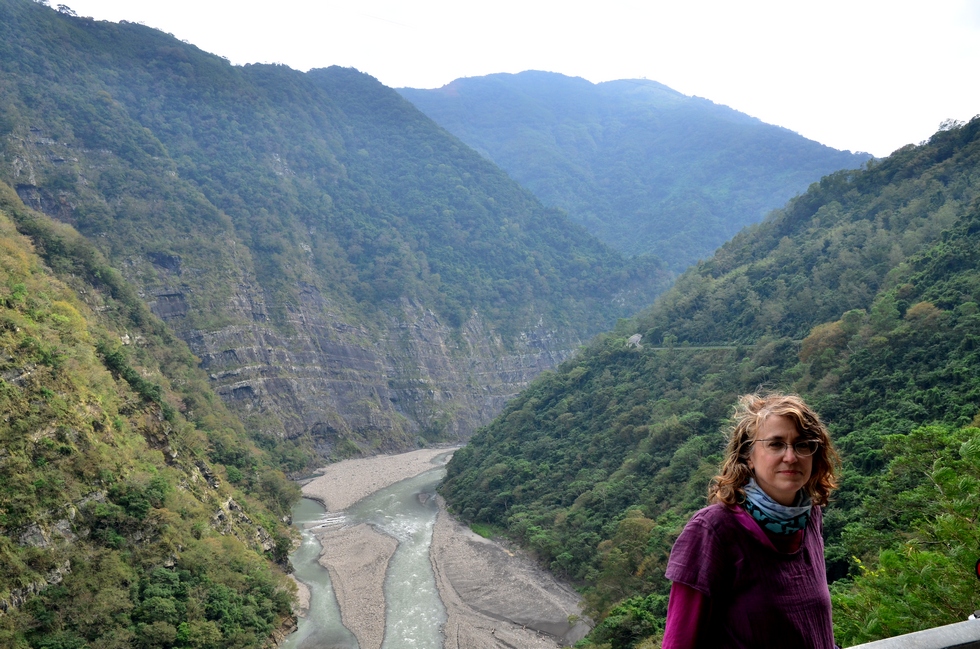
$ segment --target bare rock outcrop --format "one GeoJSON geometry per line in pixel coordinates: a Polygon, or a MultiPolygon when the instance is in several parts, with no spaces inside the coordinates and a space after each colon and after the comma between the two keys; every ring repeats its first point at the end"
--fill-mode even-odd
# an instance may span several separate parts
{"type": "Polygon", "coordinates": [[[236,309],[253,321],[212,331],[180,332],[205,367],[217,392],[246,422],[255,421],[259,427],[280,431],[288,438],[309,434],[322,457],[363,452],[397,452],[417,446],[420,435],[437,435],[444,439],[466,440],[478,426],[485,424],[503,409],[504,405],[542,371],[553,368],[572,353],[579,341],[565,341],[543,328],[529,331],[508,349],[475,313],[458,335],[423,306],[404,300],[390,312],[387,329],[378,330],[350,323],[319,294],[309,287],[291,313],[292,334],[284,335],[264,321],[251,317],[259,300],[248,287],[241,287],[236,309]]]}

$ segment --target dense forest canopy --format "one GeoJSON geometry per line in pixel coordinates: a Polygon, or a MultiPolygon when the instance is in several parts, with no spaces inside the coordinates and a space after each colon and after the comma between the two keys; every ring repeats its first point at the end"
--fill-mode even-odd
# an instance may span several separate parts
{"type": "Polygon", "coordinates": [[[582,583],[591,612],[601,622],[591,637],[594,646],[649,647],[662,627],[669,583],[662,577],[671,544],[690,513],[705,504],[706,485],[718,466],[725,424],[738,395],[761,389],[796,391],[810,401],[827,421],[843,457],[842,484],[825,515],[828,571],[833,582],[837,639],[843,646],[964,619],[975,607],[980,588],[973,571],[978,541],[974,507],[980,496],[977,444],[980,420],[980,124],[980,117],[859,169],[831,174],[760,224],[739,234],[712,258],[690,269],[647,311],[599,337],[577,357],[539,379],[453,458],[442,490],[453,510],[468,520],[495,527],[525,544],[554,570],[582,583]],[[640,346],[627,341],[639,332],[640,346]]]}
{"type": "Polygon", "coordinates": [[[769,210],[780,207],[822,176],[841,169],[859,168],[871,155],[838,151],[702,98],[688,97],[654,81],[634,79],[595,83],[548,72],[527,72],[458,79],[437,90],[402,89],[398,91],[443,127],[491,159],[550,206],[559,207],[609,245],[630,255],[651,254],[679,272],[710,254],[745,226],[760,221],[769,210]]]}
{"type": "Polygon", "coordinates": [[[2,0],[0,28],[0,175],[27,204],[79,229],[138,289],[153,309],[200,357],[216,388],[256,437],[294,471],[319,458],[404,449],[436,440],[464,438],[527,381],[508,365],[552,366],[592,335],[646,305],[667,285],[669,273],[654,259],[627,261],[554,209],[546,208],[505,174],[368,75],[337,67],[303,73],[278,65],[237,66],[142,24],[102,22],[63,14],[28,0],[2,0]],[[488,378],[484,367],[501,367],[499,375],[488,378]]]}
{"type": "MultiPolygon", "coordinates": [[[[513,393],[543,366],[553,366],[591,334],[613,328],[533,384],[453,459],[443,493],[459,516],[517,538],[554,571],[579,582],[598,625],[588,644],[611,648],[652,646],[663,622],[668,585],[662,576],[671,543],[689,514],[701,506],[722,445],[722,431],[736,395],[761,388],[799,391],[829,420],[844,459],[842,485],[824,519],[839,642],[852,643],[961,619],[977,602],[975,504],[980,496],[980,252],[980,120],[953,126],[858,170],[832,173],[689,270],[660,298],[671,269],[649,255],[626,260],[368,75],[340,67],[301,73],[278,65],[237,66],[140,24],[94,22],[26,0],[0,0],[0,611],[0,644],[21,649],[105,647],[258,647],[291,621],[292,586],[283,573],[291,541],[286,521],[298,490],[283,476],[318,461],[463,437],[513,393]]],[[[827,168],[789,163],[822,158],[791,134],[652,83],[602,84],[599,97],[576,80],[534,74],[490,79],[564,90],[581,112],[525,95],[535,114],[523,136],[538,178],[525,180],[541,196],[567,196],[569,211],[599,197],[578,219],[664,257],[674,269],[702,256],[771,204],[748,189],[784,201],[768,180],[804,183],[856,159],[825,150],[827,168]],[[632,119],[663,125],[653,140],[599,119],[609,98],[632,119]],[[693,229],[668,235],[639,232],[637,223],[673,222],[680,213],[693,229]],[[662,193],[626,192],[604,181],[614,178],[662,193]],[[645,157],[657,148],[677,149],[673,164],[645,157]],[[667,182],[670,165],[685,169],[684,180],[667,182]]],[[[519,149],[497,132],[502,152],[480,147],[499,163],[519,149]]]]}

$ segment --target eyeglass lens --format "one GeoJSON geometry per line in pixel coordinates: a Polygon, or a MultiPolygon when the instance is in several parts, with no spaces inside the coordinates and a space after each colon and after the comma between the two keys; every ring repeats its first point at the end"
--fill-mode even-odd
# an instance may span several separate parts
{"type": "MultiPolygon", "coordinates": [[[[792,446],[795,454],[801,456],[809,456],[815,453],[819,445],[818,441],[812,440],[795,442],[792,446]]],[[[778,454],[784,452],[789,444],[780,440],[762,440],[765,446],[770,452],[778,454]]]]}

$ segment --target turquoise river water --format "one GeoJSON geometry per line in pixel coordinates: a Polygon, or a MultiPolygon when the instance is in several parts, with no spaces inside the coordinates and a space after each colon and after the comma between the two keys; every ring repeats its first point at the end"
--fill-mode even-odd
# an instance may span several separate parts
{"type": "Polygon", "coordinates": [[[331,585],[328,571],[316,561],[322,548],[314,535],[316,529],[367,523],[398,540],[399,544],[390,562],[385,582],[386,616],[383,649],[441,649],[443,645],[441,629],[447,617],[437,591],[429,557],[429,551],[437,510],[433,494],[445,474],[444,455],[433,461],[441,465],[418,476],[399,482],[360,501],[344,512],[327,513],[317,501],[304,499],[293,509],[293,521],[302,531],[302,544],[291,557],[296,577],[311,588],[310,613],[299,621],[298,630],[287,639],[283,649],[356,649],[358,645],[353,635],[342,625],[339,607],[331,585]]]}

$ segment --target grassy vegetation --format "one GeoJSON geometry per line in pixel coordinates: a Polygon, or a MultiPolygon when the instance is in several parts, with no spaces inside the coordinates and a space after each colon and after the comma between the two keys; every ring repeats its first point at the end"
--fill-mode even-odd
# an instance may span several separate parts
{"type": "Polygon", "coordinates": [[[475,522],[470,524],[470,529],[475,533],[484,538],[491,539],[500,531],[496,529],[492,526],[485,524],[475,522]]]}
{"type": "Polygon", "coordinates": [[[155,318],[101,255],[76,232],[24,207],[9,186],[0,184],[0,424],[0,596],[10,610],[0,618],[0,645],[12,647],[259,647],[291,614],[292,587],[282,572],[292,535],[282,521],[298,492],[258,449],[248,443],[240,425],[210,390],[187,349],[155,318]]]}

